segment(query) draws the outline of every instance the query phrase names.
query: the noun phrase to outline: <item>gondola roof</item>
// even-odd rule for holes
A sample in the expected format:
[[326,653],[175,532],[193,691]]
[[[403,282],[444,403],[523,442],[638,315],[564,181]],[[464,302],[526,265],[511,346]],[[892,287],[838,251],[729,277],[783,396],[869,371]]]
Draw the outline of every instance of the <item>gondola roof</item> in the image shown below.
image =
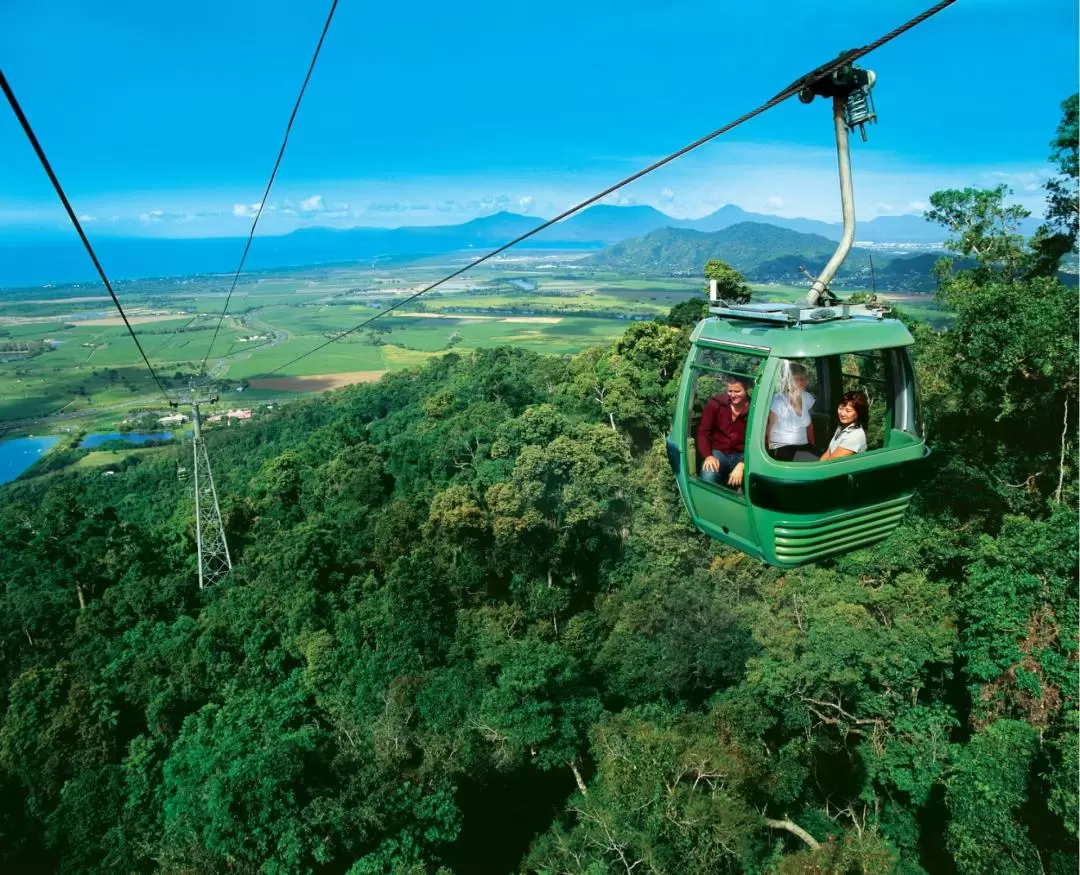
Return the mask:
[[747,319],[730,320],[719,315],[702,320],[696,327],[691,339],[695,342],[751,347],[784,358],[806,358],[833,355],[843,352],[909,346],[915,341],[904,324],[894,319],[855,317],[812,324],[785,325]]

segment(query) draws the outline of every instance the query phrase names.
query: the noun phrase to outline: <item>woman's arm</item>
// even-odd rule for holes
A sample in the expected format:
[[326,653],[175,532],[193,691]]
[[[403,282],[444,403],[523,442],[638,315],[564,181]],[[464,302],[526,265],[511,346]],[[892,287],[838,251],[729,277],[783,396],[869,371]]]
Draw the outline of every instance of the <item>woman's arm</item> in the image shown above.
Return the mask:
[[861,427],[857,430],[842,435],[835,449],[826,452],[819,460],[830,460],[854,455],[861,451],[866,449],[865,431]]
[[807,427],[807,443],[813,447],[815,443],[813,422],[811,421]]
[[768,448],[769,444],[772,427],[777,422],[777,416],[774,412],[770,411],[768,417],[765,433],[765,447]]

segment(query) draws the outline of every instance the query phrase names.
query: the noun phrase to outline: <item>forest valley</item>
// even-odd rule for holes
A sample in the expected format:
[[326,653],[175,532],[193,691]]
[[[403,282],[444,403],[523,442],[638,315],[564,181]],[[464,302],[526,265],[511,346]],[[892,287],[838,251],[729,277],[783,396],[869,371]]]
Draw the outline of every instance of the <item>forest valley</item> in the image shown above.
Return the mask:
[[882,545],[799,571],[773,570],[697,535],[683,511],[662,447],[690,328],[704,300],[679,306],[667,320],[633,323],[619,340],[569,359],[504,348],[444,356],[424,367],[283,408],[261,422],[208,435],[236,569],[222,586],[199,592],[195,582],[192,503],[166,457],[148,460],[107,478],[61,472],[12,484],[0,493],[0,715],[0,864],[6,872],[383,873],[531,872],[618,875],[733,873],[1074,873],[1077,868],[1077,295],[1054,276],[1059,257],[1076,245],[1076,97],[1058,131],[1048,224],[1029,243],[1014,233],[1018,214],[1001,189],[936,192],[929,216],[953,230],[952,252],[976,263],[967,271],[939,265],[940,297],[956,316],[945,333],[912,320],[926,429],[938,464],[901,529]]

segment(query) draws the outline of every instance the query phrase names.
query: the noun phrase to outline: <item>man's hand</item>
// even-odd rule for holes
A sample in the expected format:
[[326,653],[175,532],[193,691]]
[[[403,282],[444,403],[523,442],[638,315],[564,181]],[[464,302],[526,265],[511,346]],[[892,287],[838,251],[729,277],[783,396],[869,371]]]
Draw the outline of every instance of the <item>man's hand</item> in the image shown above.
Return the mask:
[[744,464],[743,462],[739,462],[733,469],[728,479],[728,485],[733,488],[739,488],[742,484],[743,480]]
[[719,462],[715,457],[710,455],[711,456],[706,457],[703,464],[703,471],[716,473],[720,468]]

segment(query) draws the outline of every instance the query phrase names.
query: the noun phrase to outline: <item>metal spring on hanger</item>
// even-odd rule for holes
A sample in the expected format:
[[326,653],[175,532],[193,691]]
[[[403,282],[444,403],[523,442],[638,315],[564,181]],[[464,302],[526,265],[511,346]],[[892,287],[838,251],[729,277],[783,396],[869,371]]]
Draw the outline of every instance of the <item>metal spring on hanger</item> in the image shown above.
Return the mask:
[[877,118],[869,86],[864,86],[851,92],[848,96],[845,107],[845,119],[849,130],[853,132],[855,128],[859,128],[861,139],[865,142],[867,138],[864,126],[868,123],[876,122]]

